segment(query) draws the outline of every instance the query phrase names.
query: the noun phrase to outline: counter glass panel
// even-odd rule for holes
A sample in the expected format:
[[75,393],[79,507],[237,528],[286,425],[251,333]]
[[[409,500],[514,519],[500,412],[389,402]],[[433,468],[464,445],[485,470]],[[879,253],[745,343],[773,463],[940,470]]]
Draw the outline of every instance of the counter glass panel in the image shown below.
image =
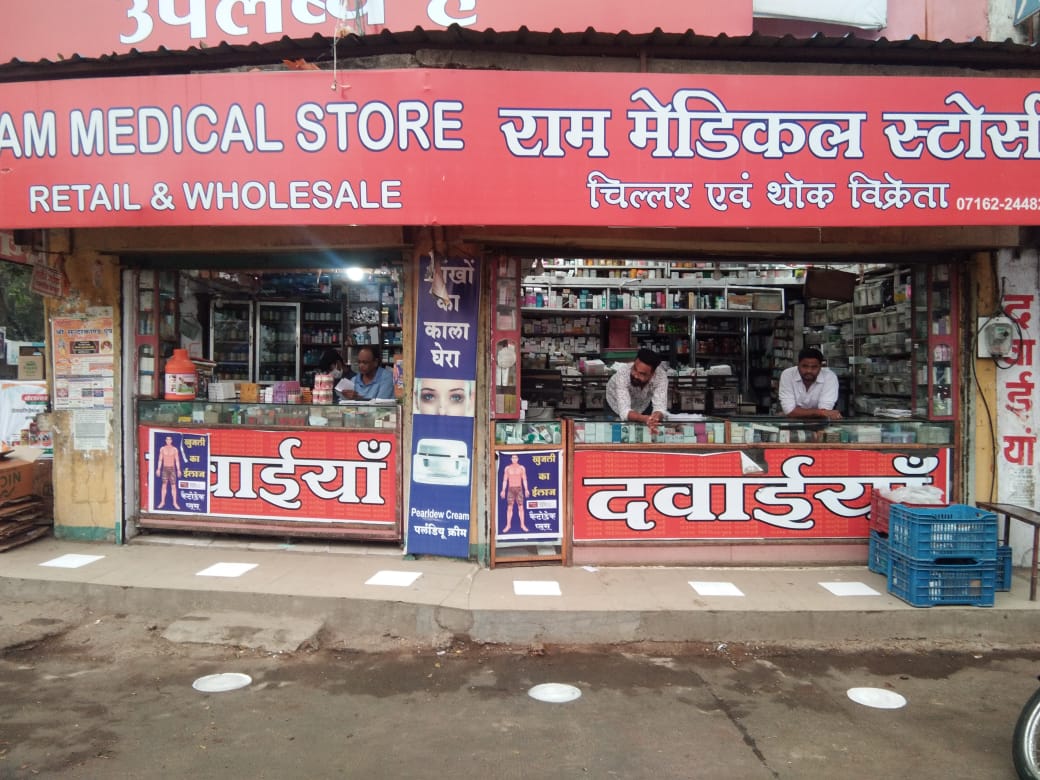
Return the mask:
[[198,399],[194,401],[162,401],[140,400],[138,407],[139,423],[153,425],[234,425],[303,428],[396,429],[400,410],[396,404],[379,404],[347,403],[334,405],[270,404],[252,404],[236,402],[215,402]]
[[894,445],[913,444],[950,445],[953,440],[953,423],[913,419],[852,418],[833,421],[794,419],[783,417],[758,417],[730,417],[729,443],[797,443]]
[[616,419],[596,419],[592,418],[578,419],[574,420],[574,439],[576,444],[710,444],[726,442],[726,423],[719,418],[705,417],[697,420],[664,421],[660,426],[657,433],[653,435],[645,424],[633,422],[623,422]]

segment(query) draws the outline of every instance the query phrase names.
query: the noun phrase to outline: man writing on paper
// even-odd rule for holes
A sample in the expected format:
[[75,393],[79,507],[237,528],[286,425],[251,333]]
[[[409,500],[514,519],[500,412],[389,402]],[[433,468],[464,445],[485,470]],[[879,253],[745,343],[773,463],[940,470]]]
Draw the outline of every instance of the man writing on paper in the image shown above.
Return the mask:
[[823,354],[815,348],[805,348],[799,352],[797,365],[787,368],[781,373],[778,391],[781,408],[785,416],[793,418],[822,418],[832,420],[842,419],[841,413],[834,408],[838,399],[839,383],[836,373],[823,366]]
[[606,388],[606,400],[608,405],[621,420],[646,423],[652,434],[656,434],[660,422],[664,419],[668,403],[668,377],[660,355],[648,349],[639,349],[635,360],[630,366],[619,366],[608,382]]

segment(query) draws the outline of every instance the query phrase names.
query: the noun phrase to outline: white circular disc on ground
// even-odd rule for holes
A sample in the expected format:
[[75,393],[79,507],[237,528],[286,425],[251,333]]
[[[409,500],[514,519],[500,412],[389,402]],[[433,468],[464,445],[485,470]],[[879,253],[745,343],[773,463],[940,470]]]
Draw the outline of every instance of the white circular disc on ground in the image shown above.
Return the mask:
[[225,692],[239,689],[249,685],[252,681],[251,676],[241,673],[219,673],[200,677],[194,681],[192,687],[201,692],[210,692],[214,693]]
[[902,695],[885,689],[864,687],[850,688],[846,693],[852,701],[868,707],[883,709],[898,709],[906,706],[907,700]]
[[529,696],[539,701],[550,703],[566,703],[580,698],[582,692],[578,688],[567,684],[549,683],[534,686],[528,692]]

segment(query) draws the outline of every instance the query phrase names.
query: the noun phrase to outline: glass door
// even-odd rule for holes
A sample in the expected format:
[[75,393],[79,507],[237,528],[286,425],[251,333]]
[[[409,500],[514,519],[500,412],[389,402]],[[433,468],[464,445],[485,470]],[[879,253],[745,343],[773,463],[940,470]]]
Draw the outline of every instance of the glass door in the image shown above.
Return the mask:
[[300,379],[300,303],[258,303],[257,361],[257,378],[258,382],[291,381]]
[[929,359],[928,278],[927,267],[916,267],[913,272],[912,291],[911,295],[913,316],[912,321],[912,352],[914,364],[914,394],[913,411],[915,416],[925,418],[929,416]]
[[214,375],[215,380],[234,381],[252,381],[252,332],[253,304],[248,301],[214,301],[211,306],[210,357],[215,362]]

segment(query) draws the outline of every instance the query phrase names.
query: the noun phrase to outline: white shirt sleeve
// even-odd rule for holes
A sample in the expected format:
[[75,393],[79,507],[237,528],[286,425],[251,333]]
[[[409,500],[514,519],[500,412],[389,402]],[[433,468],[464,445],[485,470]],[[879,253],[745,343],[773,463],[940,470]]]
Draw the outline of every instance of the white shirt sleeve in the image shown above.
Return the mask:
[[796,367],[786,369],[781,373],[779,382],[778,391],[779,400],[782,412],[786,415],[791,413],[795,407],[795,390],[793,386],[793,378],[800,379]]
[[666,369],[661,365],[656,369],[651,380],[652,386],[652,410],[666,416],[668,408],[668,394],[669,382]]
[[834,409],[838,401],[839,389],[839,382],[836,374],[832,371],[828,369],[824,369],[818,379],[822,380],[822,385],[818,408],[826,410],[830,410]]
[[606,398],[608,406],[623,420],[627,420],[628,414],[631,409],[631,397],[628,385],[626,381],[629,371],[618,368],[608,381],[606,388]]

